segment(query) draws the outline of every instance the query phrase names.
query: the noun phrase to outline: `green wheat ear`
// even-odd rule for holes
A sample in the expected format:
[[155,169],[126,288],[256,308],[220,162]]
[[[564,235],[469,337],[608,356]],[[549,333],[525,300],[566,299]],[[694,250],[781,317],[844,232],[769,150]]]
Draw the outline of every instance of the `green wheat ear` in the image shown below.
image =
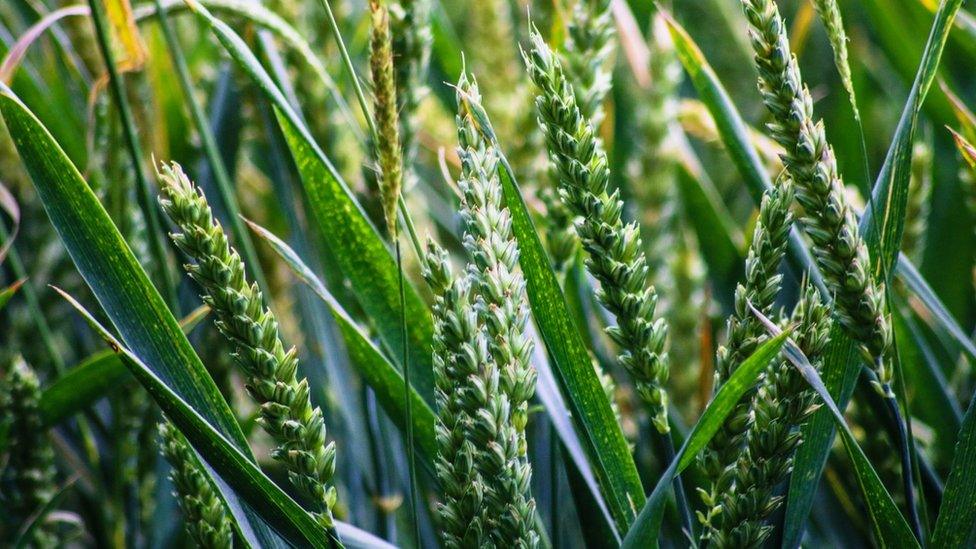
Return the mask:
[[615,33],[610,0],[581,0],[575,3],[567,31],[567,38],[564,50],[561,56],[566,75],[573,87],[576,101],[582,115],[588,119],[594,128],[598,128],[604,117],[602,104],[611,88],[611,73],[607,66],[613,50],[613,40]]
[[492,400],[495,410],[492,421],[481,421],[481,429],[490,435],[489,449],[484,454],[487,459],[487,478],[491,479],[487,496],[498,524],[492,535],[498,545],[516,544],[525,548],[538,545],[538,536],[534,529],[535,502],[529,493],[531,467],[528,461],[525,429],[528,419],[528,403],[535,391],[536,372],[529,362],[533,345],[526,333],[529,312],[524,279],[518,263],[519,251],[512,230],[510,213],[503,205],[501,183],[498,176],[499,152],[481,136],[479,123],[466,106],[469,101],[481,101],[477,85],[463,74],[457,86],[459,111],[457,118],[459,145],[458,153],[462,166],[459,186],[462,192],[462,217],[465,228],[463,243],[472,261],[467,271],[477,292],[476,307],[479,323],[485,330],[492,360],[499,373],[501,394]]
[[204,291],[203,299],[215,313],[217,327],[234,347],[234,358],[245,377],[247,391],[260,407],[260,424],[278,444],[271,455],[285,466],[291,483],[316,505],[316,519],[327,528],[334,528],[332,512],[337,496],[332,481],[335,470],[336,451],[333,443],[328,441],[321,409],[311,406],[307,379],[297,377],[298,362],[294,348],[286,350],[279,336],[278,324],[274,315],[265,305],[260,290],[248,282],[240,256],[230,245],[220,224],[215,220],[204,196],[190,181],[178,164],[160,164],[158,175],[161,188],[160,205],[178,229],[170,238],[191,259],[184,269]]
[[[744,360],[754,352],[767,336],[764,326],[750,310],[750,305],[767,316],[771,316],[775,299],[780,289],[782,277],[778,271],[784,255],[793,220],[790,208],[794,196],[793,187],[788,178],[782,178],[764,194],[746,260],[744,282],[737,286],[735,296],[735,310],[727,322],[727,342],[717,353],[715,380],[716,389],[726,382]],[[700,490],[706,509],[698,518],[703,525],[702,541],[710,540],[718,533],[716,520],[724,516],[725,494],[735,489],[736,465],[753,422],[753,406],[756,388],[753,388],[742,397],[716,434],[709,442],[702,456],[702,468],[710,483],[707,490]]]
[[[776,487],[786,479],[792,467],[794,453],[802,441],[799,428],[818,407],[816,394],[793,365],[782,359],[771,368],[757,395],[755,409],[755,422],[748,434],[747,449],[740,454],[734,469],[733,489],[722,496],[722,512],[719,518],[719,527],[712,540],[716,547],[761,547],[772,531],[772,526],[764,523],[783,502],[783,497],[776,495]],[[805,283],[801,288],[801,297],[792,314],[791,322],[796,328],[796,342],[815,368],[819,369],[823,352],[828,342],[830,325],[829,308],[822,302],[817,288]]]
[[170,475],[175,490],[174,494],[182,510],[186,529],[191,538],[201,547],[220,549],[233,547],[233,530],[225,508],[213,487],[198,467],[192,451],[181,433],[168,421],[163,421],[158,427],[161,451],[172,468]]
[[560,197],[576,217],[576,231],[588,256],[586,267],[600,283],[597,299],[616,317],[616,325],[609,327],[607,333],[621,349],[618,360],[633,378],[638,394],[649,409],[656,429],[661,433],[668,433],[666,380],[668,376],[668,356],[665,350],[667,327],[663,320],[655,318],[656,294],[654,288],[647,284],[648,266],[638,228],[634,223],[624,224],[621,217],[623,204],[617,191],[610,192],[607,156],[595,135],[595,130],[578,108],[576,97],[559,62],[537,31],[532,30],[530,48],[522,52],[530,75],[540,92],[536,105],[551,161],[558,179]]
[[822,121],[814,119],[812,98],[802,80],[797,60],[790,50],[785,24],[773,0],[741,0],[750,28],[750,36],[760,77],[759,82],[764,101],[774,120],[769,126],[774,139],[785,148],[784,163],[797,188],[797,199],[806,212],[803,224],[812,241],[817,263],[835,300],[835,312],[843,325],[861,344],[862,351],[877,374],[876,388],[884,397],[891,398],[892,370],[886,356],[891,340],[891,326],[885,311],[885,293],[882,286],[873,279],[868,251],[846,197],[843,182],[838,172],[834,152],[827,141]]
[[491,367],[486,336],[480,328],[471,301],[471,287],[467,277],[457,278],[452,271],[446,251],[430,240],[422,273],[434,295],[433,316],[434,320],[433,363],[438,418],[435,430],[438,453],[435,463],[435,469],[442,486],[444,499],[437,508],[441,524],[441,536],[445,546],[453,548],[481,547],[488,543],[491,530],[486,512],[485,493],[487,488],[481,467],[481,458],[473,426],[479,411],[487,408],[488,391],[498,392],[498,372]]
[[370,70],[373,87],[373,96],[374,116],[377,129],[377,141],[374,145],[379,169],[379,184],[383,209],[389,235],[396,235],[397,205],[401,190],[403,175],[403,153],[400,140],[400,123],[398,113],[397,91],[394,74],[392,42],[389,12],[384,5],[375,0],[370,0],[371,23],[370,34]]

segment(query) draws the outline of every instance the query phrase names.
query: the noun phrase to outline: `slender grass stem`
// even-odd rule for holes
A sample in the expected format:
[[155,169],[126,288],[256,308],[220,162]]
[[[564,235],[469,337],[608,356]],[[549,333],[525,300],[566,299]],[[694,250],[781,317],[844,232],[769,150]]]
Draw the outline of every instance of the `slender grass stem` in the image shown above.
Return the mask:
[[243,253],[245,261],[250,268],[253,278],[265,295],[271,295],[252,240],[243,225],[239,206],[235,196],[231,179],[219,151],[212,131],[203,108],[194,95],[191,77],[186,58],[161,0],[154,0],[159,24],[177,74],[177,78],[183,93],[195,127],[200,136],[204,152],[213,173],[214,181],[228,214],[231,231]]
[[[673,487],[675,496],[675,500],[681,523],[682,529],[686,532],[690,539],[694,539],[694,531],[693,527],[694,521],[693,516],[684,487],[684,485],[681,475],[675,475],[673,482]],[[676,457],[672,432],[662,433],[655,429],[651,429],[652,437],[654,437],[660,452],[663,458],[661,465],[663,470],[670,466]]]
[[96,0],[88,0],[98,44],[108,75],[109,86],[121,120],[125,144],[132,163],[136,179],[138,202],[146,222],[151,253],[159,271],[158,278],[162,285],[163,293],[170,307],[174,312],[178,312],[178,300],[175,283],[168,266],[164,241],[164,233],[157,209],[154,204],[148,179],[143,164],[143,152],[139,140],[132,110],[125,93],[122,78],[115,64],[115,57],[110,45],[106,19],[100,3]]
[[415,543],[420,544],[420,533],[417,510],[417,485],[415,455],[415,444],[412,417],[412,405],[410,375],[410,364],[408,350],[407,327],[406,329],[405,283],[403,270],[399,231],[393,235],[395,243],[395,250],[398,273],[402,346],[402,358],[404,382],[405,422],[407,429],[407,434],[406,438],[409,482],[409,492],[410,506]]
[[921,542],[924,538],[917,506],[915,491],[914,470],[912,455],[906,421],[902,416],[898,402],[894,395],[884,399],[896,429],[896,441],[899,451],[901,463],[901,476],[904,487],[906,505],[909,513],[909,522],[917,539]]

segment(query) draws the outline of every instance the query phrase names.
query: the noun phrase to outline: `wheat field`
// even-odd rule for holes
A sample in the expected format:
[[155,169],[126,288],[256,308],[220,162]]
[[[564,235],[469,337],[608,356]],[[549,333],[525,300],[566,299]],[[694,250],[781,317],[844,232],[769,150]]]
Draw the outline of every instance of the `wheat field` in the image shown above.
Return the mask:
[[223,548],[237,547],[465,548],[827,547],[970,548],[976,545],[976,16],[959,0],[6,0],[0,3],[0,378],[0,547]]

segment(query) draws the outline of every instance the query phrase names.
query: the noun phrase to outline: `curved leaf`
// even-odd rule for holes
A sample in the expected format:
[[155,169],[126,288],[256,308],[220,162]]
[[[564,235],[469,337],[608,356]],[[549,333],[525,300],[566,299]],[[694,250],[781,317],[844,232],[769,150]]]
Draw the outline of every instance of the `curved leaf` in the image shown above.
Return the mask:
[[[39,409],[44,427],[49,427],[57,424],[79,411],[89,406],[112,390],[117,388],[129,379],[129,375],[125,367],[115,354],[110,351],[101,351],[90,356],[60,376],[43,391],[39,404]],[[179,322],[184,333],[189,333],[203,320],[210,310],[205,304]]]
[[111,348],[134,376],[147,390],[169,419],[189,441],[195,451],[207,466],[212,469],[245,501],[254,509],[260,509],[263,516],[276,526],[276,530],[294,544],[321,548],[330,547],[328,532],[307,512],[264,475],[250,457],[241,451],[171,388],[148,366],[134,353],[127,348],[97,321],[88,311],[69,295],[60,290],[56,289],[85,319],[88,323]]
[[[9,89],[0,84],[0,110],[47,213],[77,268],[126,344],[152,366],[154,376],[170,388],[244,455],[251,459],[247,443],[233,414],[162,299],[95,195],[49,132]],[[281,541],[252,510],[244,508],[225,484],[221,490],[245,540],[254,545],[277,546]]]

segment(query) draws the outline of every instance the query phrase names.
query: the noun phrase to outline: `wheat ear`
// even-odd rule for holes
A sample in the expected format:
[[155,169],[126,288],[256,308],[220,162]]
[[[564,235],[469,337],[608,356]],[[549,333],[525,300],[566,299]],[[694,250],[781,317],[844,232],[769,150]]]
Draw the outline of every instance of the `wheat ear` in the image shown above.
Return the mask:
[[189,535],[200,547],[219,549],[233,547],[233,531],[225,507],[207,478],[199,469],[191,449],[182,435],[170,422],[164,421],[158,426],[161,452],[171,466],[170,478],[175,490],[174,495],[183,513],[185,526]]
[[214,312],[218,329],[233,344],[235,361],[244,374],[247,391],[260,407],[260,423],[277,444],[271,455],[284,465],[294,486],[314,503],[318,522],[330,530],[334,529],[332,510],[337,497],[332,481],[335,470],[336,453],[334,443],[328,441],[322,411],[310,403],[308,380],[297,376],[298,361],[294,347],[286,350],[279,336],[278,323],[273,313],[265,306],[262,294],[256,285],[248,282],[240,256],[230,245],[221,225],[215,220],[203,194],[193,185],[178,164],[161,165],[158,173],[161,189],[160,204],[179,232],[171,233],[172,240],[191,261],[184,268],[204,291],[203,299]]
[[546,139],[550,159],[558,179],[560,197],[576,217],[576,231],[588,256],[586,267],[600,283],[597,299],[616,317],[616,324],[606,331],[621,349],[618,360],[633,378],[638,394],[649,408],[655,428],[661,433],[668,433],[666,380],[668,376],[668,356],[665,348],[667,329],[665,322],[654,317],[657,297],[653,287],[647,284],[648,268],[638,227],[634,223],[624,224],[621,218],[623,205],[617,191],[609,191],[609,171],[606,155],[594,134],[594,128],[577,107],[576,98],[559,62],[537,31],[533,30],[529,50],[522,52],[531,77],[540,91],[536,101],[539,121]]

